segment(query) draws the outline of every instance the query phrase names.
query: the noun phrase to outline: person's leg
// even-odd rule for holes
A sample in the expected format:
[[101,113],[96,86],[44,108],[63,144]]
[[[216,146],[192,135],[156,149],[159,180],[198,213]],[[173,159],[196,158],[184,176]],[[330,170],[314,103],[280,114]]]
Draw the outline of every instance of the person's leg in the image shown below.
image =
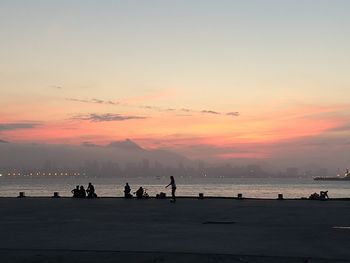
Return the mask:
[[176,196],[175,198],[175,194],[176,188],[172,188],[172,197],[175,201]]

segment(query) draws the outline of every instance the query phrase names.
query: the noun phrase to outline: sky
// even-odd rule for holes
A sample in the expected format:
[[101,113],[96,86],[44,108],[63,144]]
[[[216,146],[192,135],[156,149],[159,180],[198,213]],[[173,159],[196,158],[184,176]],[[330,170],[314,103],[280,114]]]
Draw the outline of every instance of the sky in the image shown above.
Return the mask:
[[129,138],[148,149],[168,149],[192,158],[215,159],[247,158],[258,159],[311,155],[316,156],[327,151],[332,159],[350,152],[350,116],[349,92],[350,82],[350,1],[333,0],[303,1],[276,0],[254,1],[157,0],[141,1],[65,1],[37,0],[33,1],[1,0],[0,8],[0,140],[10,142],[79,145],[83,143],[105,144]]

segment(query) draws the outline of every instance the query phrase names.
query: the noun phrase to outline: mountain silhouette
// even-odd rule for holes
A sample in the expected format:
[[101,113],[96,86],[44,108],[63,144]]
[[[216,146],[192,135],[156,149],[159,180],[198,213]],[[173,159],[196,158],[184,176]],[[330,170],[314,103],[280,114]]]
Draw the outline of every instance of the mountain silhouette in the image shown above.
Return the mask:
[[125,139],[127,140],[119,141],[114,141],[109,144],[108,147],[115,148],[125,149],[130,150],[145,150],[136,143],[129,139]]

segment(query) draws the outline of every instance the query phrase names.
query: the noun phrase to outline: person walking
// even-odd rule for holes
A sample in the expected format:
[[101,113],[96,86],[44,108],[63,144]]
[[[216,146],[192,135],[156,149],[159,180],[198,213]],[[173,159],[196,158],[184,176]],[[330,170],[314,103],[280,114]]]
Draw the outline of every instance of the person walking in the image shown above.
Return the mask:
[[171,180],[169,184],[164,188],[166,188],[170,186],[171,186],[172,192],[171,191],[172,197],[172,201],[175,202],[176,200],[175,192],[176,190],[176,185],[175,180],[173,176],[170,176],[170,180]]

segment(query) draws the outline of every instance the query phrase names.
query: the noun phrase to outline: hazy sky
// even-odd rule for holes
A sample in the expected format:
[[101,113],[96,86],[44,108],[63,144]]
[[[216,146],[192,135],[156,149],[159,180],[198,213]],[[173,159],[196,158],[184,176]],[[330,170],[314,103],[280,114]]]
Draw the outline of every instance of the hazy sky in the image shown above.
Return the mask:
[[244,157],[263,158],[294,152],[295,154],[331,150],[333,155],[349,150],[350,120],[350,1],[329,0],[221,1],[179,1],[86,1],[31,1],[1,0],[0,8],[0,140],[15,142],[34,142],[76,144],[91,142],[99,144],[130,138],[147,148],[166,148],[178,151],[189,157],[218,158]]

